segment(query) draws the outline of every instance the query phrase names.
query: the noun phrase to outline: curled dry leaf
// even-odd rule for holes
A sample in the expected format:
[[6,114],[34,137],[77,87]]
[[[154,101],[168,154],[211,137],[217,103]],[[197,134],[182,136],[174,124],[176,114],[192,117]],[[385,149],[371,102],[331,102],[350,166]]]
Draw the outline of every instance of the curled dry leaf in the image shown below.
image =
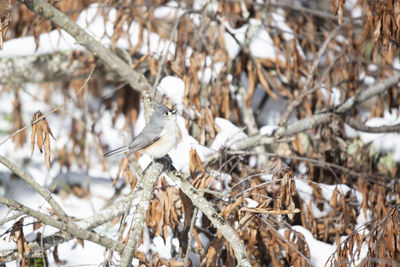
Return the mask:
[[189,165],[190,172],[193,178],[194,178],[197,172],[199,172],[204,173],[205,171],[202,165],[201,160],[198,154],[195,149],[191,148],[190,153],[190,167]]
[[20,131],[20,130],[20,129],[24,127],[22,107],[22,104],[19,98],[19,93],[18,95],[19,90],[17,89],[15,92],[15,100],[14,98],[12,117],[13,123],[12,132],[21,131],[19,133],[12,136],[13,141],[17,146],[22,147],[23,145],[26,141],[26,130]]
[[7,231],[10,233],[9,238],[9,243],[11,240],[16,243],[18,252],[19,254],[19,265],[24,267],[25,266],[29,266],[29,259],[25,258],[24,259],[24,254],[30,252],[30,248],[25,238],[23,230],[23,222],[24,218],[22,218],[13,224],[12,228]]
[[254,64],[251,62],[253,61],[248,61],[247,67],[248,75],[248,91],[246,99],[246,106],[249,107],[250,107],[253,99],[253,97],[255,90],[255,86],[257,81],[256,78],[256,74],[254,70]]
[[53,250],[53,254],[52,252],[54,260],[57,266],[59,267],[64,263],[60,260],[58,250],[58,246],[55,246]]
[[41,153],[44,151],[45,161],[48,171],[50,167],[50,154],[51,150],[50,143],[50,136],[55,138],[47,121],[41,112],[37,111],[33,116],[31,123],[32,124],[31,143],[31,156],[34,150],[35,141],[36,139],[37,146]]
[[0,50],[4,49],[3,48],[4,39],[6,35],[8,29],[9,23],[9,19],[7,18],[5,18],[0,20]]
[[266,91],[270,97],[271,97],[275,100],[277,100],[279,99],[277,95],[272,91],[264,75],[262,67],[259,61],[257,61],[256,68],[257,76],[259,81]]
[[84,247],[84,240],[83,240],[79,238],[77,238],[77,242],[82,246],[83,249]]

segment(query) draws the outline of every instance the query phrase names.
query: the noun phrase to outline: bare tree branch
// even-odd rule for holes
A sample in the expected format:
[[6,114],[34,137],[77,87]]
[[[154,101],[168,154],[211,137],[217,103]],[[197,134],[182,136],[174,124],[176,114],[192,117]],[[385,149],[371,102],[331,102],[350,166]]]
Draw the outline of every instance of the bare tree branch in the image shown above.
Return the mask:
[[38,183],[27,173],[10,161],[2,156],[0,156],[0,162],[8,168],[15,174],[19,177],[28,185],[40,194],[50,205],[59,217],[64,221],[69,221],[68,217],[61,207],[54,199],[51,194],[52,193],[43,187]]
[[289,136],[312,129],[314,127],[330,120],[330,118],[334,115],[331,113],[323,113],[321,114],[317,114],[310,117],[305,118],[301,120],[296,121],[284,127],[278,129],[274,134],[274,135],[279,137],[282,136]]
[[288,136],[303,132],[323,123],[329,120],[333,114],[341,114],[343,115],[352,108],[363,102],[376,95],[384,92],[393,86],[397,84],[400,80],[400,72],[398,72],[393,75],[382,81],[377,82],[366,89],[358,91],[354,96],[347,99],[344,103],[340,105],[331,113],[325,113],[317,114],[295,122],[285,127],[279,128],[274,134],[274,136]]
[[317,67],[321,59],[328,47],[328,45],[334,37],[336,37],[339,31],[341,30],[352,21],[349,20],[344,23],[338,26],[330,33],[321,46],[316,57],[314,59],[311,69],[303,86],[299,96],[289,104],[286,111],[282,117],[279,123],[280,126],[285,126],[294,108],[296,108],[303,100],[305,96],[311,92],[313,92],[313,88],[309,88],[311,83],[312,79],[316,73]]
[[[16,85],[26,83],[41,83],[46,82],[69,81],[76,79],[86,79],[90,72],[90,68],[88,68],[87,63],[80,58],[71,58],[71,51],[61,51],[49,54],[9,57],[0,57],[0,84],[7,84]],[[100,78],[107,81],[111,81],[115,82],[122,81],[121,77],[115,72],[101,62],[97,62],[94,74],[94,78]],[[143,74],[143,69],[148,69],[148,63],[144,62],[135,70]],[[88,52],[86,56],[90,56]]]
[[396,73],[382,81],[378,81],[374,84],[366,89],[358,91],[354,96],[349,98],[342,104],[335,109],[336,114],[337,113],[344,113],[351,109],[352,108],[374,96],[384,92],[391,87],[397,84],[400,80],[400,72],[396,72]]
[[[237,92],[241,95],[241,99],[238,99],[238,104],[240,108],[241,113],[243,117],[244,124],[245,124],[247,128],[248,134],[253,136],[259,134],[258,126],[252,108],[246,105],[244,100],[246,99],[246,92],[245,88],[241,86]],[[258,160],[259,166],[264,166],[267,161],[267,157],[262,153],[266,152],[265,148],[263,145],[259,145],[254,147],[255,151],[260,153],[258,157]]]
[[[81,227],[87,230],[91,230],[96,227],[110,221],[115,218],[125,213],[130,207],[131,202],[135,195],[131,194],[126,197],[109,206],[89,217],[82,220],[78,222]],[[24,256],[29,257],[33,257],[37,253],[55,246],[68,241],[76,237],[64,231],[61,231],[51,235],[43,238],[43,241],[39,243],[40,242],[34,241],[29,243],[29,247],[31,248],[31,252]],[[9,250],[0,252],[0,257],[6,262],[12,261],[18,259],[19,253],[17,250]],[[118,246],[112,249],[114,249],[122,254],[122,250],[118,250]],[[20,216],[25,214],[22,212],[18,214]],[[117,245],[118,243],[114,243]]]
[[145,106],[150,106],[150,94],[151,86],[145,77],[138,72],[131,69],[130,66],[90,35],[83,29],[59,10],[50,4],[42,0],[18,0],[22,3],[26,5],[29,9],[54,23],[56,25],[67,32],[76,39],[76,41],[102,60],[107,65],[118,74],[134,89],[142,93],[143,99]]
[[49,115],[57,111],[69,103],[74,99],[85,89],[87,89],[87,85],[92,76],[94,69],[92,69],[81,88],[78,91],[75,95],[68,99],[63,103],[55,107],[50,111],[44,114],[38,118],[34,121],[15,131],[11,134],[9,135],[1,141],[0,142],[0,146],[6,142],[8,140],[19,133],[38,122]]
[[10,209],[22,212],[25,214],[35,218],[47,225],[49,225],[61,230],[66,231],[75,237],[91,241],[107,248],[111,248],[116,247],[119,251],[123,251],[124,245],[118,241],[117,243],[113,240],[102,235],[82,228],[70,221],[59,221],[48,215],[35,210],[21,204],[14,200],[8,199],[0,196],[0,203],[10,208]]
[[207,216],[207,217],[228,242],[232,248],[234,252],[237,262],[237,266],[252,266],[251,262],[247,254],[246,249],[242,241],[238,236],[233,228],[225,221],[208,201],[185,179],[176,171],[168,171],[168,177],[177,184],[180,189],[190,198],[193,204]]
[[84,68],[85,67],[82,61],[78,60],[71,60],[69,56],[69,52],[60,52],[52,54],[23,56],[19,57],[10,57],[0,58],[0,84],[9,84],[13,85],[22,84],[28,82],[39,83],[49,81],[67,81],[76,77],[86,78],[88,76],[81,74],[77,75],[76,71]]
[[137,208],[136,213],[132,221],[130,231],[129,238],[122,255],[120,263],[120,267],[126,267],[131,266],[133,255],[140,238],[140,235],[143,229],[144,224],[148,208],[150,204],[151,199],[153,195],[153,189],[156,182],[158,178],[161,174],[161,170],[164,166],[158,163],[155,163],[150,166],[148,170],[145,174],[142,179],[143,183],[143,188],[140,201]]
[[351,117],[345,116],[344,120],[349,126],[358,131],[373,133],[385,133],[396,132],[400,132],[400,124],[384,126],[374,127],[370,127]]

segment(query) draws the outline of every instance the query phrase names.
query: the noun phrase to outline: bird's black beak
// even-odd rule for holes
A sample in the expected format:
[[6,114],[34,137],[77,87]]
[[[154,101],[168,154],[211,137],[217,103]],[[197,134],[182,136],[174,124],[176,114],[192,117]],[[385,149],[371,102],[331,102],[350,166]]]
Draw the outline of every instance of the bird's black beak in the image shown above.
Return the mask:
[[173,115],[175,115],[177,112],[177,110],[170,110]]

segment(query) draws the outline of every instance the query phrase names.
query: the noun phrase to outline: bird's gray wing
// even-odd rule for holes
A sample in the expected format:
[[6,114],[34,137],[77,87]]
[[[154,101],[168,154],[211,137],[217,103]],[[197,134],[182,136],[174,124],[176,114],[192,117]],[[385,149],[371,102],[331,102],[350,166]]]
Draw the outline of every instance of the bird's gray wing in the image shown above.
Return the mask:
[[138,135],[134,138],[129,146],[130,153],[132,153],[146,147],[150,145],[156,141],[160,138],[160,135],[163,129],[163,127],[155,125],[152,125],[148,124],[139,135]]
[[124,153],[129,151],[129,146],[124,146],[119,148],[118,148],[108,152],[105,155],[104,153],[104,157],[109,157],[120,154]]

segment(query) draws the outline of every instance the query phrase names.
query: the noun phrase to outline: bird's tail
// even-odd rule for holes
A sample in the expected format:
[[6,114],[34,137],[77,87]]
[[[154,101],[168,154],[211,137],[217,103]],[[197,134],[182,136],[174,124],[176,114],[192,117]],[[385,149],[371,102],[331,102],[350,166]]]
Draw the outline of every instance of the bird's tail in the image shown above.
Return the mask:
[[110,151],[104,154],[104,157],[109,157],[124,153],[129,151],[129,146],[124,146],[119,148],[118,148]]

